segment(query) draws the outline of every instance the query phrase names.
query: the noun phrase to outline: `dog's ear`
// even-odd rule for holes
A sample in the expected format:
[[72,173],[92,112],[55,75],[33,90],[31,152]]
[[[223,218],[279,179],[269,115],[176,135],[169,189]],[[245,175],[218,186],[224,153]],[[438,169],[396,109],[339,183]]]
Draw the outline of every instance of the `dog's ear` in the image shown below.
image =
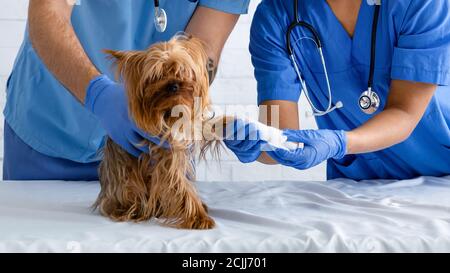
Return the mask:
[[115,62],[119,62],[123,60],[126,57],[127,53],[128,52],[123,51],[119,51],[106,49],[102,51],[110,57],[110,58],[115,60]]
[[143,54],[143,51],[123,51],[111,50],[107,49],[102,51],[108,55],[109,59],[112,59],[116,65],[123,65],[128,62],[133,62],[133,60]]
[[113,64],[116,68],[116,76],[117,80],[122,80],[126,81],[130,84],[131,83],[136,83],[139,78],[139,72],[143,63],[142,60],[145,56],[145,53],[142,51],[125,51],[107,50],[103,50],[104,53],[108,54],[109,58],[115,62]]

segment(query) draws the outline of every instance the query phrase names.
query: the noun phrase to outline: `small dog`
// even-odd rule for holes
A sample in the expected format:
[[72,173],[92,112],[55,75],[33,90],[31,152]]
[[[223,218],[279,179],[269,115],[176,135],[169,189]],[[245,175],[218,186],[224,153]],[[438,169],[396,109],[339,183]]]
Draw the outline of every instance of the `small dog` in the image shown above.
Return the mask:
[[[216,136],[214,127],[224,123],[222,118],[205,118],[204,114],[210,107],[209,93],[208,60],[201,40],[183,35],[177,35],[169,41],[156,44],[144,51],[106,51],[115,61],[119,78],[123,81],[126,88],[130,113],[137,126],[150,135],[159,136],[162,142],[169,144],[170,148],[166,148],[147,141],[141,144],[149,147],[149,154],[143,154],[138,158],[133,157],[115,143],[108,139],[103,152],[104,158],[99,167],[101,191],[93,207],[98,208],[101,214],[117,221],[143,221],[153,219],[172,227],[188,229],[212,229],[215,225],[214,220],[209,216],[207,207],[200,199],[193,184],[195,177],[194,168],[195,150],[202,156],[208,151],[218,152],[221,138]],[[173,110],[178,107],[183,114],[181,127],[186,135],[193,135],[199,127],[209,128],[209,132],[197,138],[184,136],[173,131],[181,119],[173,116]]]

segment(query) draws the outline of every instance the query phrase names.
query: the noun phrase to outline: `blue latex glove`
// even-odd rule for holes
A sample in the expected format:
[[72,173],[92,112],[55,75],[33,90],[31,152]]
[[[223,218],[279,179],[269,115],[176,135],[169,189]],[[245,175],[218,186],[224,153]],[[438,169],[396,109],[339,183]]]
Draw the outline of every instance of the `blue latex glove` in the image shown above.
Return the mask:
[[150,148],[141,144],[145,138],[157,145],[161,144],[159,138],[147,134],[138,128],[130,118],[128,112],[128,104],[124,86],[111,80],[104,74],[93,79],[88,86],[85,102],[85,107],[93,113],[100,121],[103,127],[111,139],[129,153],[138,158],[143,152],[148,153]]
[[304,143],[304,147],[293,151],[279,149],[267,152],[272,158],[280,163],[280,164],[302,170],[308,169],[317,165],[329,159],[340,159],[345,156],[347,147],[347,141],[346,132],[341,130],[285,130],[284,134],[288,137],[288,141]]
[[229,124],[226,129],[224,143],[231,151],[233,151],[238,158],[242,163],[248,163],[253,162],[257,160],[261,154],[262,146],[266,144],[266,141],[261,140],[259,132],[255,124],[245,121],[241,119],[236,119],[234,122],[234,126]]

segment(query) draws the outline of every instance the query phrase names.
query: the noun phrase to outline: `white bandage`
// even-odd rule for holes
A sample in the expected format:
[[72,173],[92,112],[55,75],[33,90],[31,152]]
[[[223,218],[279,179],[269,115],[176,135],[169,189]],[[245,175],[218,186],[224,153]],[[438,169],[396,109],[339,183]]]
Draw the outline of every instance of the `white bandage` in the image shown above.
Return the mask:
[[303,143],[289,142],[287,136],[284,135],[282,130],[264,124],[256,120],[251,119],[247,117],[240,117],[234,116],[234,119],[246,121],[244,122],[255,125],[257,130],[258,130],[260,139],[268,143],[262,147],[262,150],[267,151],[272,151],[275,149],[294,150],[305,147]]
[[257,121],[253,121],[249,120],[251,122],[255,124],[260,134],[261,139],[267,142],[268,146],[263,148],[266,150],[272,150],[276,148],[288,150],[295,150],[303,147],[303,143],[288,142],[287,138],[288,137],[284,135],[282,131],[276,128],[268,126],[262,123]]

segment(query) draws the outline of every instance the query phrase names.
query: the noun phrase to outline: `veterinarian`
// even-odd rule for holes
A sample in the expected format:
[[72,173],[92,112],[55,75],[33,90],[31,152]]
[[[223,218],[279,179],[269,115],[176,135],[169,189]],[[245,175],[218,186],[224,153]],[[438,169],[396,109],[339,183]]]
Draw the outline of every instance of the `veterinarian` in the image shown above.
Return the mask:
[[[247,11],[249,0],[163,0],[159,1],[143,0],[84,0],[78,1],[56,0],[30,0],[28,22],[24,40],[7,84],[7,101],[4,113],[6,122],[4,129],[4,180],[97,180],[97,168],[101,155],[99,151],[104,143],[106,135],[133,155],[138,155],[142,152],[136,144],[144,138],[157,142],[155,138],[147,136],[138,130],[128,116],[127,104],[123,86],[114,82],[112,64],[102,49],[125,50],[143,50],[156,42],[168,40],[178,31],[185,31],[203,40],[207,46],[206,50],[210,58],[211,79],[216,68],[224,44],[241,14]],[[167,17],[161,18],[162,13]]]
[[[374,1],[356,0],[341,1],[337,0],[263,0],[256,12],[251,29],[250,49],[258,86],[258,105],[278,106],[280,110],[280,126],[291,141],[304,143],[304,148],[293,151],[277,150],[261,154],[259,140],[237,142],[230,145],[242,162],[260,161],[267,164],[280,164],[302,170],[310,168],[328,160],[327,171],[328,178],[375,179],[406,179],[418,176],[444,176],[450,173],[450,1],[404,0],[382,0],[379,6]],[[307,95],[313,108],[319,130],[299,130],[298,103],[301,92]]]

